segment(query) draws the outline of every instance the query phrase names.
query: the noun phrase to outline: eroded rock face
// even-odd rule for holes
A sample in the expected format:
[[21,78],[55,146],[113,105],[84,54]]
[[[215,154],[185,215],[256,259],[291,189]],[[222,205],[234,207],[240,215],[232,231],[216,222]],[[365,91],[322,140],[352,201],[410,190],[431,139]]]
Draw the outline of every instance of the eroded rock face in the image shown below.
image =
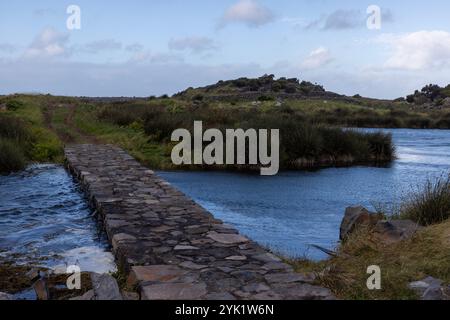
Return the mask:
[[432,277],[428,277],[420,281],[413,282],[409,284],[409,288],[415,291],[419,296],[421,300],[450,300],[450,286],[442,286],[443,281]]
[[357,206],[355,207],[348,207],[345,212],[345,215],[342,221],[340,229],[340,240],[345,240],[357,227],[364,226],[375,226],[378,221],[382,220],[382,215],[368,211],[367,209],[361,206]]

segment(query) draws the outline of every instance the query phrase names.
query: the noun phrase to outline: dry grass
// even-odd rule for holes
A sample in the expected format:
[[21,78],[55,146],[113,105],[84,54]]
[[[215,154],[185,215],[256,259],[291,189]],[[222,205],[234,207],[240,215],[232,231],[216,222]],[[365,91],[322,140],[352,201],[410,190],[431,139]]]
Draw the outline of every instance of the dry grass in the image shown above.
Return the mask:
[[[301,261],[292,263],[298,272],[313,271],[318,275],[317,284],[330,288],[340,299],[383,299],[414,299],[418,297],[407,286],[409,282],[416,281],[431,276],[441,279],[446,283],[450,283],[450,220],[446,222],[428,227],[419,232],[414,238],[389,246],[383,246],[372,237],[370,230],[359,229],[340,247],[338,256],[316,264],[309,262]],[[381,268],[382,276],[382,290],[372,291],[367,289],[366,282],[369,276],[366,272],[369,265],[377,265]]]

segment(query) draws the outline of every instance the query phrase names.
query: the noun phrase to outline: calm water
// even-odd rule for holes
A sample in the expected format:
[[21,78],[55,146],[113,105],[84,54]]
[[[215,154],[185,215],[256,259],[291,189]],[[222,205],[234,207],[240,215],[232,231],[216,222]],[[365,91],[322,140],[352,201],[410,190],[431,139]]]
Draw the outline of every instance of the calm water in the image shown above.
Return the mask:
[[116,270],[113,256],[108,250],[107,241],[99,231],[85,200],[77,185],[66,172],[63,167],[55,165],[39,165],[30,167],[21,173],[0,177],[0,260],[12,260],[22,264],[32,263],[52,268],[65,270],[65,265],[78,264],[83,271],[107,272]]
[[236,226],[239,231],[261,244],[285,255],[318,259],[324,258],[323,254],[309,246],[314,244],[333,249],[336,245],[339,235],[339,227],[345,208],[352,205],[361,204],[373,210],[373,205],[391,205],[399,202],[406,194],[424,183],[427,178],[434,179],[450,171],[450,131],[428,130],[384,130],[392,132],[397,149],[398,160],[388,168],[359,167],[335,169],[327,169],[315,172],[283,172],[274,177],[264,177],[253,175],[224,172],[159,172],[159,174],[225,222]]

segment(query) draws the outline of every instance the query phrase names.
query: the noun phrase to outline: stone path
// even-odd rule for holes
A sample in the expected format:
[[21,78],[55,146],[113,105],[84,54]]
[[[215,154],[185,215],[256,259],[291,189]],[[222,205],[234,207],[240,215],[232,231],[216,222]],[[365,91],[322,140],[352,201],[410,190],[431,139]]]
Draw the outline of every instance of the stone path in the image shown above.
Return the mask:
[[158,300],[163,299],[207,299],[212,300],[253,299],[334,299],[328,289],[312,285],[313,277],[293,272],[292,268],[254,242],[241,235],[232,227],[223,223],[193,201],[149,170],[141,165],[120,148],[110,145],[75,145],[66,148],[66,161],[68,170],[78,179],[89,198],[90,203],[97,211],[99,219],[103,222],[119,265],[129,275],[128,284],[138,290],[142,299]]

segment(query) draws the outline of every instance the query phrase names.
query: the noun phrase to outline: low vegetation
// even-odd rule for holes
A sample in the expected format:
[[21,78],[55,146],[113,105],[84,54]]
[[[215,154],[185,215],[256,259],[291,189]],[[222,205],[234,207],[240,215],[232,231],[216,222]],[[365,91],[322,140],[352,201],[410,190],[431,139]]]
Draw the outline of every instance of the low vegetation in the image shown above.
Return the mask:
[[366,133],[353,130],[347,130],[305,120],[302,116],[276,110],[261,111],[256,108],[228,108],[216,107],[206,104],[198,106],[184,106],[173,103],[168,105],[121,105],[103,106],[98,113],[98,119],[121,127],[142,128],[151,141],[165,145],[170,145],[170,138],[173,131],[178,128],[192,129],[194,121],[202,120],[204,128],[280,129],[281,139],[280,154],[281,166],[286,169],[305,168],[312,168],[324,166],[332,166],[349,165],[361,163],[372,164],[381,164],[391,161],[395,155],[391,135],[382,133]]
[[[392,244],[382,244],[374,234],[373,230],[363,227],[358,229],[347,238],[338,248],[336,256],[324,261],[318,262],[303,260],[291,262],[298,272],[313,272],[317,274],[317,283],[331,289],[339,298],[348,299],[417,299],[416,294],[407,287],[410,282],[421,280],[428,276],[443,280],[445,284],[450,284],[450,217],[449,213],[450,183],[448,178],[441,178],[434,182],[429,182],[419,191],[412,192],[405,202],[399,206],[400,210],[395,218],[410,219],[426,226],[411,238]],[[367,267],[371,265],[380,266],[382,273],[382,290],[368,290],[366,284],[368,276]]]
[[30,162],[57,162],[62,160],[62,144],[56,135],[44,125],[44,118],[41,107],[30,97],[7,97],[0,100],[0,105],[4,105],[7,107],[0,111],[0,174],[21,170]]
[[399,218],[412,220],[423,226],[441,223],[450,218],[450,176],[437,179],[437,181],[428,181],[424,187],[413,193],[407,198],[404,204],[400,206],[400,211],[396,214]]

